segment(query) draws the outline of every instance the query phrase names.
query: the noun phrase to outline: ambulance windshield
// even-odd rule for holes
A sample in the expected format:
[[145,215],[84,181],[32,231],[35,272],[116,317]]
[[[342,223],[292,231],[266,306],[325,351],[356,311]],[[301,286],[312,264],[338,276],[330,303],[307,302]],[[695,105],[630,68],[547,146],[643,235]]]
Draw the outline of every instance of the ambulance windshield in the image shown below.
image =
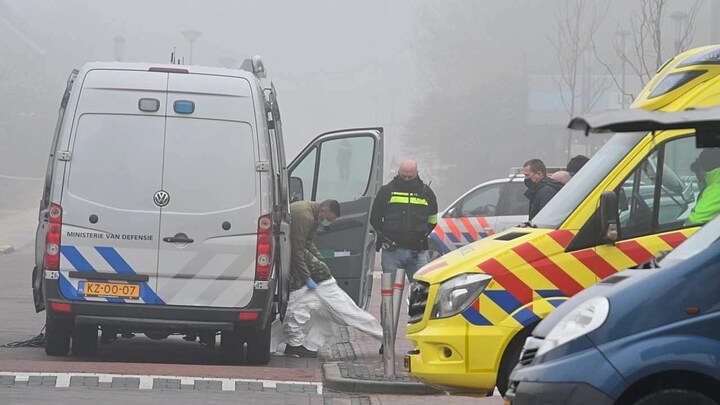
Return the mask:
[[547,204],[532,220],[535,227],[557,229],[567,217],[574,211],[597,186],[618,164],[647,134],[645,131],[635,133],[619,133],[613,136]]

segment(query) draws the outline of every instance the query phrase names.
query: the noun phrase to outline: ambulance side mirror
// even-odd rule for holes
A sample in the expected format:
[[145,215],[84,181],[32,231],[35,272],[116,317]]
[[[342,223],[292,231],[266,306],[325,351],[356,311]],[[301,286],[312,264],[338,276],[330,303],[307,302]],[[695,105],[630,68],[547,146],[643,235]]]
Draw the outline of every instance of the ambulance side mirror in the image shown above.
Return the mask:
[[600,219],[601,235],[603,239],[610,243],[614,243],[618,237],[618,202],[617,195],[612,191],[606,191],[602,193],[600,200],[599,215]]

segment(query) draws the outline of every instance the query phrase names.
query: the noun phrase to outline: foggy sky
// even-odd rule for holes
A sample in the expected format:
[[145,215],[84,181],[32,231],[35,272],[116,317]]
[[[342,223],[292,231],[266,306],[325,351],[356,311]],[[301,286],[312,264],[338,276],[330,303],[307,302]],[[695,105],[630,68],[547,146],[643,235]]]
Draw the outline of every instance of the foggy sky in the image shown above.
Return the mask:
[[[431,81],[463,81],[462,77],[428,77],[423,65],[430,58],[447,58],[449,64],[463,53],[483,55],[483,68],[468,74],[497,78],[497,72],[519,69],[521,62],[533,74],[552,74],[557,70],[554,50],[548,41],[555,33],[552,8],[561,0],[444,0],[283,1],[99,0],[0,0],[0,88],[28,88],[41,95],[24,101],[24,111],[0,123],[0,175],[35,178],[43,176],[58,104],[68,73],[87,62],[113,60],[117,58],[112,39],[119,35],[126,39],[121,57],[123,61],[167,62],[173,49],[189,63],[189,45],[180,32],[190,28],[203,33],[194,44],[193,64],[220,66],[220,58],[234,58],[238,63],[255,54],[261,55],[278,91],[289,158],[295,156],[307,142],[322,132],[344,128],[382,126],[386,128],[386,161],[408,157],[402,142],[413,141],[406,128]],[[454,37],[439,54],[429,54],[420,39],[435,34],[441,37],[453,29],[456,21],[446,21],[446,29],[428,33],[427,15],[440,8],[462,7],[473,2],[480,14],[467,17],[477,21],[474,32]],[[639,1],[613,0],[598,40],[608,42],[618,25],[626,22],[630,11]],[[501,144],[483,157],[502,172],[518,164],[518,149]],[[463,188],[491,179],[482,174],[458,171],[455,181]],[[706,44],[709,39],[709,13],[700,16],[694,46]],[[525,117],[489,116],[484,119],[500,123]],[[442,206],[457,197],[451,192],[437,196]],[[688,4],[685,0],[670,0],[668,12]],[[560,131],[568,120],[563,118],[554,123]],[[0,100],[1,109],[19,100]],[[437,134],[451,142],[460,142],[448,134]],[[461,70],[463,66],[448,66],[448,72]],[[420,161],[420,171],[433,163]],[[397,168],[387,167],[386,178]],[[470,111],[466,114],[483,115],[483,111]],[[3,191],[9,190],[7,180]]]

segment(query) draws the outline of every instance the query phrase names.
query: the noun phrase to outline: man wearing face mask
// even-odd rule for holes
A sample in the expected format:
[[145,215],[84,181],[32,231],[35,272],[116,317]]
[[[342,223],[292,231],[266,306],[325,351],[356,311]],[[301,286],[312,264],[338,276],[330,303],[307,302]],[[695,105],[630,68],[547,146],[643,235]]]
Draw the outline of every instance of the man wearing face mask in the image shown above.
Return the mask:
[[418,177],[417,162],[408,159],[402,162],[397,175],[394,179],[379,190],[372,207],[370,222],[378,234],[378,241],[377,250],[382,249],[382,268],[384,273],[394,273],[399,268],[403,268],[411,282],[416,271],[427,263],[428,236],[434,228],[437,222],[437,202],[433,190]]
[[543,161],[539,159],[531,159],[523,164],[523,173],[525,177],[524,183],[529,189],[523,194],[530,200],[529,209],[529,220],[532,220],[535,216],[552,198],[562,187],[563,183],[547,177],[546,172],[546,167]]

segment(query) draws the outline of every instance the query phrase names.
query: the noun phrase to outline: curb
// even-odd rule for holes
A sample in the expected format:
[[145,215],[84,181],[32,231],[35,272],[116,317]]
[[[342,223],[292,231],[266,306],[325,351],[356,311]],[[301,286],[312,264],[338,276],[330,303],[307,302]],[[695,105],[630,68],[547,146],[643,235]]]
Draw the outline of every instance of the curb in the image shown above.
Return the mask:
[[365,393],[406,394],[417,395],[436,394],[442,392],[420,382],[384,381],[354,379],[343,377],[338,366],[339,362],[325,362],[323,365],[323,387],[331,390],[345,392]]
[[0,244],[0,254],[4,254],[13,252],[15,250],[13,246],[8,244]]

